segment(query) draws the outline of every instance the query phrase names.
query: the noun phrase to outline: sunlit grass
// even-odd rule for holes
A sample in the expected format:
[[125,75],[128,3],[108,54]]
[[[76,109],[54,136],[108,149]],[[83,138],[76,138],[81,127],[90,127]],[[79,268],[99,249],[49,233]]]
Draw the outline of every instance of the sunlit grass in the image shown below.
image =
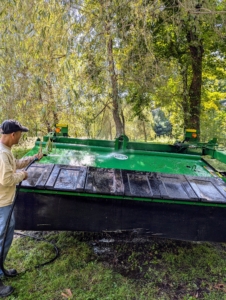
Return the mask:
[[144,244],[123,242],[111,244],[111,250],[118,259],[116,264],[111,258],[105,258],[95,255],[91,246],[92,242],[92,234],[83,234],[75,232],[63,232],[57,233],[51,232],[44,236],[50,242],[54,242],[60,250],[60,257],[52,263],[36,269],[36,265],[44,262],[54,257],[54,249],[50,244],[23,237],[15,239],[9,253],[6,263],[6,267],[16,267],[19,272],[30,270],[15,278],[7,279],[6,284],[10,284],[15,287],[15,291],[8,299],[41,299],[45,300],[62,299],[94,299],[127,299],[136,300],[151,299],[155,300],[162,299],[167,300],[176,299],[223,299],[226,292],[226,244],[220,244],[181,242],[177,242],[166,240],[153,240]]
[[[43,242],[38,242],[21,237],[15,240],[8,256],[6,266],[9,267],[16,267],[20,273],[29,267],[30,271],[12,279],[8,279],[6,283],[15,286],[15,292],[7,299],[41,299],[45,300],[49,299],[67,299],[61,295],[69,289],[73,296],[69,299],[94,299],[145,299],[137,289],[135,284],[129,279],[110,269],[105,268],[102,263],[98,262],[91,248],[85,243],[78,240],[75,233],[65,232],[67,233],[49,234],[46,238],[51,241],[55,241],[56,245],[60,248],[60,257],[53,263],[37,269],[34,268],[37,264],[49,259],[54,253],[53,248],[51,253],[51,247]],[[153,288],[144,293],[152,298],[153,295]]]

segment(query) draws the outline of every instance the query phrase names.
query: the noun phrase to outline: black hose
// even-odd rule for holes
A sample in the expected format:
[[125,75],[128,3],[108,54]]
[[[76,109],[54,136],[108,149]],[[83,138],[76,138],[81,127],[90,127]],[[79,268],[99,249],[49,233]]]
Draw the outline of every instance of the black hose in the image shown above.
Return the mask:
[[[35,239],[39,241],[43,241],[50,244],[54,247],[55,251],[55,256],[51,259],[48,261],[35,266],[34,267],[34,268],[38,268],[45,265],[52,263],[55,259],[59,257],[59,250],[55,244],[44,239],[29,235],[17,232],[14,233],[17,235],[18,235],[31,238]],[[18,274],[18,275],[24,273],[28,271],[28,269],[24,271]],[[33,268],[29,269],[30,270]]]
[[[10,277],[14,277],[22,273],[25,273],[27,270],[23,272],[15,274],[15,275],[10,274],[5,270],[4,265],[4,249],[7,235],[11,218],[16,201],[17,198],[19,193],[22,182],[23,181],[21,181],[18,186],[16,190],[16,191],[13,202],[12,201],[12,206],[7,219],[4,231],[2,246],[0,256],[0,267],[3,272],[5,276]],[[34,267],[37,268],[43,266],[52,262],[59,256],[59,250],[56,245],[50,242],[43,239],[28,235],[17,233],[15,234],[17,234],[30,237],[31,238],[44,241],[53,245],[55,249],[55,257],[49,261],[46,262],[36,266]],[[32,160],[25,169],[26,171],[36,160],[37,162],[38,158],[34,158],[36,159]]]

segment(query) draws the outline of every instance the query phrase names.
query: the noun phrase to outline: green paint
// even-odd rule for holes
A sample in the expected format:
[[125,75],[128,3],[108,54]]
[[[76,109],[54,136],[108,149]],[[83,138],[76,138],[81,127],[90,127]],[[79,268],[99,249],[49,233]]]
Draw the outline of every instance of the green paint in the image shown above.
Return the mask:
[[215,151],[214,154],[213,158],[214,158],[225,164],[226,164],[226,151],[220,150],[222,151]]
[[204,156],[203,159],[205,161],[217,171],[220,172],[226,172],[226,164],[215,158],[210,157],[208,156]]
[[[39,162],[47,165],[47,163],[71,165],[76,166],[90,166],[102,168],[110,168],[139,171],[150,172],[158,172],[172,174],[181,174],[195,176],[202,176],[209,177],[213,176],[205,169],[206,163],[202,160],[201,156],[196,155],[173,153],[162,152],[135,150],[115,151],[106,147],[84,146],[78,147],[73,144],[73,149],[61,148],[58,144],[54,144],[52,151]],[[39,151],[39,146],[37,145],[26,155],[31,155]],[[61,144],[62,148],[65,144]]]

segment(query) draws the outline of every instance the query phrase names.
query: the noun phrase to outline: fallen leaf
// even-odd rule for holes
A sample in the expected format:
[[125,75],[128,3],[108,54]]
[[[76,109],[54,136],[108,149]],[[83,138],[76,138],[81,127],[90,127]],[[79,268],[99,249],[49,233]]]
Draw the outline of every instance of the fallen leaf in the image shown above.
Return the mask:
[[72,297],[73,295],[70,289],[65,289],[65,293],[61,293],[62,296],[68,299]]
[[213,287],[215,288],[222,291],[226,292],[226,285],[221,283],[217,284]]

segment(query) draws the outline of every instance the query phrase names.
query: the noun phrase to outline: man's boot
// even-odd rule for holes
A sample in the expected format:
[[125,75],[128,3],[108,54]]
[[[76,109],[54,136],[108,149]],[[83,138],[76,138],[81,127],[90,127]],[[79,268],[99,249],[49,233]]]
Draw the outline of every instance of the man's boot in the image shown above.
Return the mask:
[[7,277],[8,274],[9,277],[12,276],[10,277],[18,275],[17,271],[14,269],[10,269],[6,270],[5,268],[4,272],[5,271]]
[[11,286],[5,286],[2,281],[1,279],[0,282],[0,298],[5,297],[10,295],[14,290]]

